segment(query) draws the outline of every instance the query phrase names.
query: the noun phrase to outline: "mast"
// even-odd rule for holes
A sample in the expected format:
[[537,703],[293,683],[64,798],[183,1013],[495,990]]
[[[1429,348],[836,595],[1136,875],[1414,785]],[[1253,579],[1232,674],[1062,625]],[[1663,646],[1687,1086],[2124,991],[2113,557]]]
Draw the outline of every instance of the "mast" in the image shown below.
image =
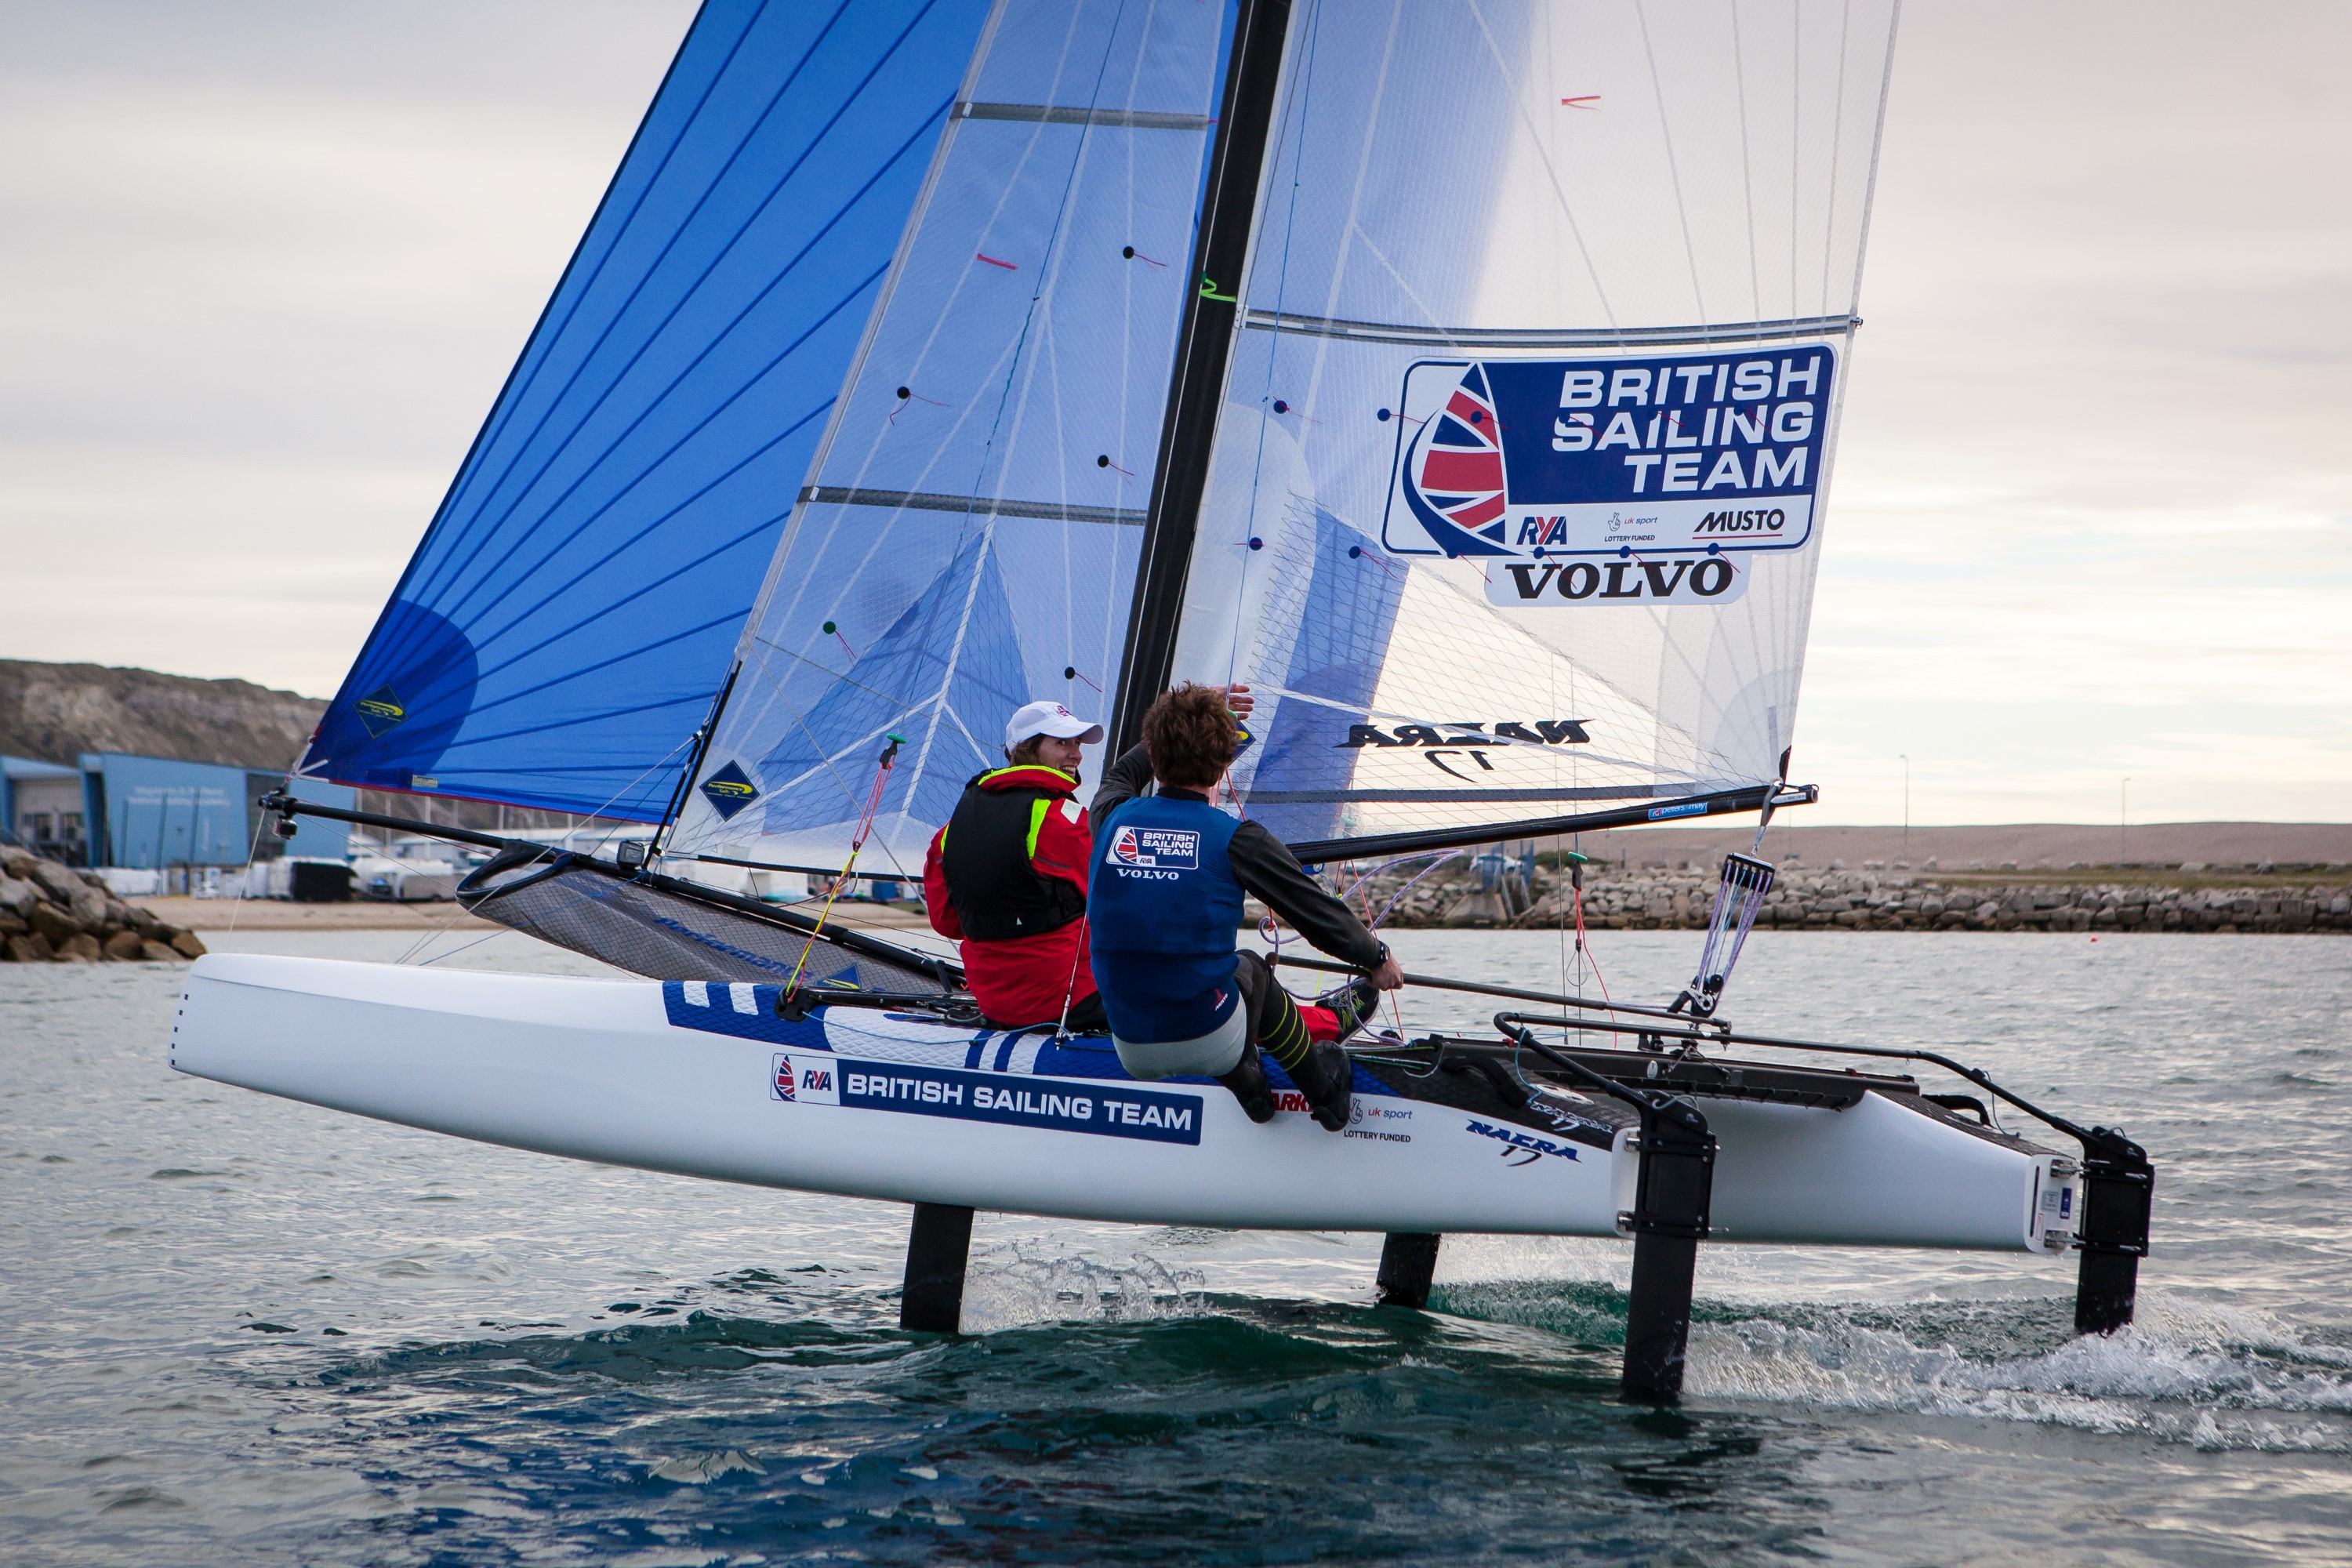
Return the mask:
[[1110,727],[1110,755],[1117,756],[1139,740],[1142,716],[1169,678],[1231,349],[1286,45],[1290,0],[1241,0],[1192,259],[1196,287],[1187,294]]

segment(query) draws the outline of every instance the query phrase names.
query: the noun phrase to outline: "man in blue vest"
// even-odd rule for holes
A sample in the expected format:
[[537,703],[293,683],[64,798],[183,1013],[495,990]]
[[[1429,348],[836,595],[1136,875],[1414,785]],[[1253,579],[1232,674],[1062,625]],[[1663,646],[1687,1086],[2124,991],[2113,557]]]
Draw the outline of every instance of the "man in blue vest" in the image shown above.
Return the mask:
[[1304,1095],[1318,1123],[1336,1132],[1349,1126],[1353,1068],[1338,1041],[1313,1039],[1298,1008],[1260,956],[1236,949],[1245,895],[1255,896],[1325,952],[1369,973],[1335,999],[1340,1039],[1370,1016],[1378,991],[1401,987],[1402,973],[1383,942],[1302,870],[1286,847],[1257,823],[1235,820],[1209,798],[1238,752],[1241,734],[1225,689],[1187,684],[1161,696],[1144,717],[1142,742],[1111,765],[1093,804],[1094,854],[1087,891],[1092,967],[1122,1065],[1133,1078],[1207,1075],[1230,1089],[1254,1121],[1269,1121],[1277,1110],[1260,1058],[1271,1054]]

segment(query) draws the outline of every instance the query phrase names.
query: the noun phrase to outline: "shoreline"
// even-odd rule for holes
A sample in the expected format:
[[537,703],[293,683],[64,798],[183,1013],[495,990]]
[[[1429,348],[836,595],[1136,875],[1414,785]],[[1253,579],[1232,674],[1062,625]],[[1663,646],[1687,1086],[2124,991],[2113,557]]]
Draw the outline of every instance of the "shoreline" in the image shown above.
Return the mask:
[[[407,903],[371,900],[308,903],[266,899],[158,897],[127,900],[174,927],[195,931],[320,930],[427,931],[436,930],[494,931],[509,928],[466,912],[455,903],[446,900]],[[830,923],[848,927],[886,930],[929,929],[921,910],[861,903],[835,905]]]
[[[1753,928],[1766,930],[2174,931],[2186,933],[2298,932],[2352,934],[2352,885],[2341,872],[2293,871],[2258,876],[2103,870],[1968,872],[1810,869],[1792,865],[1781,867]],[[1530,889],[1509,875],[1496,889],[1462,876],[1402,890],[1392,878],[1375,878],[1368,889],[1374,910],[1392,897],[1402,900],[1384,924],[1398,929],[1551,929],[1573,920],[1576,898],[1565,876],[1538,865]],[[1581,900],[1587,929],[1705,929],[1717,888],[1716,868],[1700,861],[1670,868],[1587,866]]]

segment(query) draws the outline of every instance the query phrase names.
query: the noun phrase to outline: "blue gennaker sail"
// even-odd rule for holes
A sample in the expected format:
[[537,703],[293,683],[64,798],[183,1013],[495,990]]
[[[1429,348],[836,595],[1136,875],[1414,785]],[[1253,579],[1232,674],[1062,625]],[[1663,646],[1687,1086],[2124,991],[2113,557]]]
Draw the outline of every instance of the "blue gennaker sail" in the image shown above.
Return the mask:
[[1002,761],[1004,721],[1029,700],[1052,697],[1100,720],[1112,700],[1152,488],[1199,209],[1231,30],[1228,5],[1142,0],[1004,0],[982,42],[934,160],[918,212],[740,644],[730,697],[667,852],[836,866],[862,816],[888,735],[903,739],[880,799],[867,866],[914,871],[970,776]]
[[709,0],[698,16],[562,280],[392,597],[315,735],[299,771],[352,784],[652,821],[672,798],[891,268],[991,9],[986,0]]

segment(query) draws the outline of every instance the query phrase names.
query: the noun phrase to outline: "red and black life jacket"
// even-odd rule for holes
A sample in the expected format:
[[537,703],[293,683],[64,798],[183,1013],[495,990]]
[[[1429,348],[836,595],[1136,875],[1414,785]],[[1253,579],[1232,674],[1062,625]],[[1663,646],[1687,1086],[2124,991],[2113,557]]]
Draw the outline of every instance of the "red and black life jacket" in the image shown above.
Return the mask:
[[1035,764],[983,772],[969,783],[940,837],[940,852],[950,902],[966,938],[984,942],[1004,942],[1055,931],[1085,916],[1086,893],[1070,880],[1041,874],[1035,865],[1041,836],[1048,833],[1050,817],[1066,814],[1063,805],[1071,800],[1078,781],[1054,769]]

